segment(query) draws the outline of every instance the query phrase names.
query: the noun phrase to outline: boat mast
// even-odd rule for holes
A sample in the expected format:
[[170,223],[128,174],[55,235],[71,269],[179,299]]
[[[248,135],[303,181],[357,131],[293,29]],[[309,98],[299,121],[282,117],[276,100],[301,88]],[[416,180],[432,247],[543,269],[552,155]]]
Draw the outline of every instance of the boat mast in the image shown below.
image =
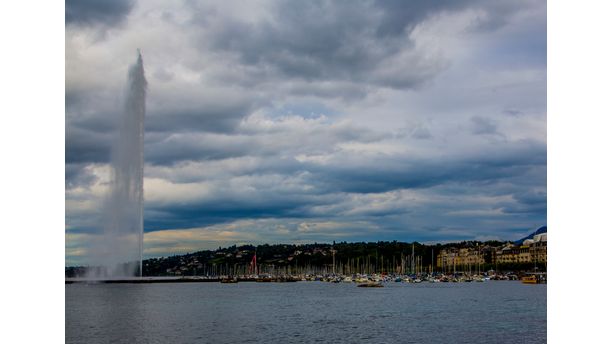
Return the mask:
[[412,245],[411,263],[411,273],[414,274],[415,267],[414,250],[414,242]]
[[431,253],[432,251],[431,260],[431,267],[430,271],[431,275],[433,275],[434,269],[434,250],[432,247]]
[[333,275],[335,275],[336,274],[335,269],[336,268],[335,263],[335,252],[336,252],[333,247],[332,245],[332,259],[333,269],[332,267]]

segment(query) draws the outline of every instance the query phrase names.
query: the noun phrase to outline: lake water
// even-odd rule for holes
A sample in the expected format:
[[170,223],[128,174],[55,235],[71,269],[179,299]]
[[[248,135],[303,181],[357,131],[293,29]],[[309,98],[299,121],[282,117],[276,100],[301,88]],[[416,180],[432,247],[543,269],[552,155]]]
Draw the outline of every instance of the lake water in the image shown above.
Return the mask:
[[384,288],[358,288],[351,283],[300,282],[292,283],[261,283],[245,282],[234,284],[206,283],[134,284],[70,284],[65,286],[66,298],[66,343],[309,343],[313,342],[372,343],[546,343],[546,285],[526,285],[516,281],[488,281],[483,283],[386,283]]

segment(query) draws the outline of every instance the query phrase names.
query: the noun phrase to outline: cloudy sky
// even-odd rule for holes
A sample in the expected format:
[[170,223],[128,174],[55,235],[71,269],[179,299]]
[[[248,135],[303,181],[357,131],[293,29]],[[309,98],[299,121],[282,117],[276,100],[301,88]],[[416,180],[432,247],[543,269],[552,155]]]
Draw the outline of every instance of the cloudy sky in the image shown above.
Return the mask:
[[110,150],[115,133],[115,118],[121,111],[128,66],[135,61],[137,47],[142,50],[149,87],[145,128],[145,256],[153,257],[241,243],[286,243],[389,240],[439,242],[473,239],[516,239],[546,223],[546,3],[542,1],[223,1],[67,1],[66,8],[65,56],[66,60],[66,265],[87,263],[87,247],[101,229],[101,207],[108,187]]

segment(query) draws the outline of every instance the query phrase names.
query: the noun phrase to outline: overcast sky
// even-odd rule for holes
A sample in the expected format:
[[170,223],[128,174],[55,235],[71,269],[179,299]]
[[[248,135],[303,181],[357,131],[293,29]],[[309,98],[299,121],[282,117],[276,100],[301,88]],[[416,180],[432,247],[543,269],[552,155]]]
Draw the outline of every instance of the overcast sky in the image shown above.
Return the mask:
[[517,239],[546,223],[546,1],[174,1],[67,1],[66,10],[66,265],[84,264],[88,245],[100,229],[102,203],[108,187],[110,150],[115,133],[115,116],[120,113],[128,66],[135,61],[137,47],[142,51],[149,87],[145,125],[145,257],[161,256],[242,243],[286,243],[389,240],[437,242],[477,239]]

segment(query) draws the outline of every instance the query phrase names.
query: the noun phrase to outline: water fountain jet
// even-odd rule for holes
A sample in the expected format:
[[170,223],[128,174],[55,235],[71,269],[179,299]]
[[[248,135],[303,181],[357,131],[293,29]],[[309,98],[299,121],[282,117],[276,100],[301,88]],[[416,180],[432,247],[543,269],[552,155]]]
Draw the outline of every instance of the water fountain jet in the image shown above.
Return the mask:
[[124,110],[118,122],[118,135],[113,144],[111,165],[112,171],[109,194],[104,209],[104,216],[105,222],[101,238],[93,244],[91,255],[94,265],[99,267],[94,272],[90,273],[90,278],[99,279],[112,279],[138,276],[142,277],[143,231],[143,185],[144,157],[143,153],[145,105],[147,82],[145,77],[142,57],[139,49],[136,63],[129,68]]

